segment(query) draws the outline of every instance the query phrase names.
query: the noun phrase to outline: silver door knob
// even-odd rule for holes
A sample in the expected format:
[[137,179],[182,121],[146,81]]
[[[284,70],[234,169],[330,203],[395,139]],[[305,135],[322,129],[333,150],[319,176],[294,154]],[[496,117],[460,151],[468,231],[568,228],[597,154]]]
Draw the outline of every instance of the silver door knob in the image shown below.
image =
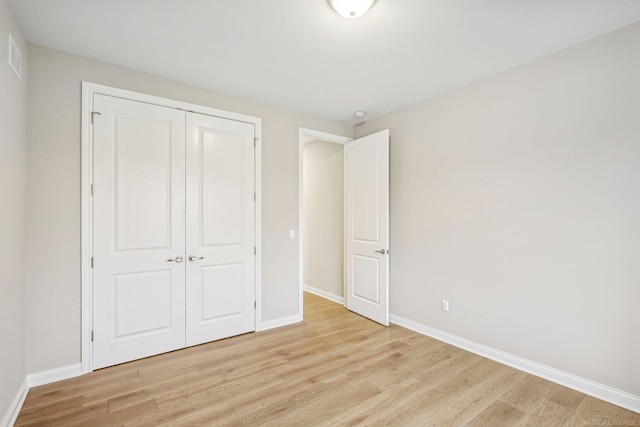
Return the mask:
[[178,256],[173,259],[168,259],[167,262],[173,262],[180,263],[184,260],[182,256]]
[[196,261],[197,260],[201,260],[205,258],[203,257],[198,257],[194,255],[190,255],[188,258],[189,261],[192,262]]
[[388,253],[388,251],[384,249],[380,249],[382,250],[377,250],[374,252],[378,253],[383,254],[383,255]]

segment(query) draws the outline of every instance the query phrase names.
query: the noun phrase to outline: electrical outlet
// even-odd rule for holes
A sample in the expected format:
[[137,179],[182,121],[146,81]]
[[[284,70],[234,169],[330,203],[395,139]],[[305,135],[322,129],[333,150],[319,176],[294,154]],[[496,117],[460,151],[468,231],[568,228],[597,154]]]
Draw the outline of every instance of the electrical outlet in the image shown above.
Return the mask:
[[449,310],[449,301],[447,300],[442,299],[441,302],[441,310],[445,312],[448,312]]
[[295,238],[295,230],[289,230],[289,238],[290,240],[294,240]]

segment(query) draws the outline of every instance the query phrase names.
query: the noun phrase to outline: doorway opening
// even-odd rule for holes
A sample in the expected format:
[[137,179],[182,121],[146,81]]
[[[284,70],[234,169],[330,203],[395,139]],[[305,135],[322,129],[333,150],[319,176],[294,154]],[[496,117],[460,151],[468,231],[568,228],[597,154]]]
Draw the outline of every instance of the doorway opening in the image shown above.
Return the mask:
[[301,128],[299,143],[299,313],[303,314],[303,296],[305,291],[315,294],[343,305],[345,304],[345,181],[345,146],[352,138]]

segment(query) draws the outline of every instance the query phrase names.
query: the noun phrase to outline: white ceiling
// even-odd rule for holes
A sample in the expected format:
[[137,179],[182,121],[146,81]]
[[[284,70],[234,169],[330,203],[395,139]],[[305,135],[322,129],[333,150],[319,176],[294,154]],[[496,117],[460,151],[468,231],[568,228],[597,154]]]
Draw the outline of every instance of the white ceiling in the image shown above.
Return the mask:
[[30,42],[197,85],[212,90],[235,94],[351,123],[354,110],[366,110],[369,118],[400,108],[640,20],[640,0],[378,0],[370,12],[358,20],[348,20],[336,14],[324,0],[10,0]]

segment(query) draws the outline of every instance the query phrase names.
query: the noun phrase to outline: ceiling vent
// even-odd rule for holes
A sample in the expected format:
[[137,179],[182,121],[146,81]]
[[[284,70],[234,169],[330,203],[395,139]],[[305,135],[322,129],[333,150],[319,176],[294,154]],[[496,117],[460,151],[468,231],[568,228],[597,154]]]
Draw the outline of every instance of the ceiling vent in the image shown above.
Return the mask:
[[9,34],[9,55],[8,62],[11,67],[16,75],[21,81],[22,64],[21,53],[11,34]]

